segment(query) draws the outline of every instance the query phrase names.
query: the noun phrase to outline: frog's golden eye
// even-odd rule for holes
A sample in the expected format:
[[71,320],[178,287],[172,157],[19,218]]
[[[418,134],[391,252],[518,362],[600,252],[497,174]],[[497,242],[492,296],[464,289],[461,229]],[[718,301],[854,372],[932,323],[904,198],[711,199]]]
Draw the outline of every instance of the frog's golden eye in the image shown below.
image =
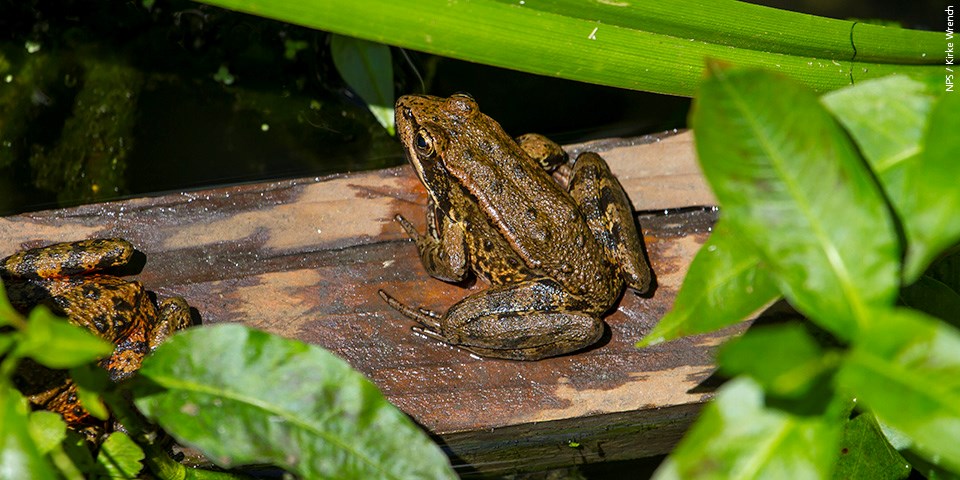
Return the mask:
[[420,128],[417,132],[414,139],[414,144],[419,153],[423,155],[430,155],[434,152],[433,139],[426,130]]

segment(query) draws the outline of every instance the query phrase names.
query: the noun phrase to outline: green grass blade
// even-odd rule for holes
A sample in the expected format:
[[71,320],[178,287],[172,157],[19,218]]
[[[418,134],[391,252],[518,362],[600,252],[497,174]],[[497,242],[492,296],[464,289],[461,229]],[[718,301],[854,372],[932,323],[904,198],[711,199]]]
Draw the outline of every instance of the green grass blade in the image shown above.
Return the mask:
[[[624,88],[679,95],[691,96],[700,82],[707,58],[782,72],[819,91],[833,90],[859,80],[897,73],[919,77],[942,72],[938,56],[942,46],[942,34],[887,28],[785,12],[728,0],[701,5],[671,0],[650,7],[651,2],[616,8],[591,3],[589,9],[569,1],[551,2],[537,10],[520,2],[423,0],[415,3],[380,0],[336,1],[318,0],[208,0],[204,3],[373,41],[526,72]],[[749,27],[731,33],[738,23]],[[700,7],[714,13],[697,14]]]

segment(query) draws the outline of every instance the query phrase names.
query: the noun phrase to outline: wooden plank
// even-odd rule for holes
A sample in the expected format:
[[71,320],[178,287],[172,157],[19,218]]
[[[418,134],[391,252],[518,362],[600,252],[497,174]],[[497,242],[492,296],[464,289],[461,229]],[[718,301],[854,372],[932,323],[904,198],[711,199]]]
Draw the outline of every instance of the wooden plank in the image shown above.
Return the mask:
[[600,142],[570,146],[572,152],[590,149],[603,152],[637,209],[658,288],[645,299],[629,291],[607,319],[608,333],[598,345],[578,354],[534,362],[482,359],[411,333],[411,322],[386,306],[376,293],[381,287],[408,303],[441,311],[481,285],[455,286],[430,278],[420,265],[415,248],[392,218],[399,212],[424,229],[425,192],[408,166],[363,173],[235,186],[18,215],[0,219],[0,256],[25,247],[85,238],[119,236],[129,239],[147,258],[137,278],[162,297],[180,295],[199,311],[204,324],[236,322],[329,348],[372,379],[390,399],[436,437],[464,470],[488,472],[647,456],[669,451],[710,393],[697,387],[712,374],[711,351],[730,331],[686,339],[641,350],[633,346],[670,307],[690,260],[708,235],[716,214],[708,209],[666,210],[714,203],[698,171],[689,133]]

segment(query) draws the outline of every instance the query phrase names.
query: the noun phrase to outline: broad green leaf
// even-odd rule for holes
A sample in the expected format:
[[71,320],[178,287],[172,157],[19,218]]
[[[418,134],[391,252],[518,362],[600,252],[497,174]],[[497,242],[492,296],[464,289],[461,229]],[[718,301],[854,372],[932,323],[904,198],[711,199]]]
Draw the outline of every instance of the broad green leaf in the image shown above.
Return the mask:
[[13,325],[19,320],[22,320],[22,316],[13,307],[10,303],[6,294],[6,289],[1,279],[0,282],[0,326]]
[[59,414],[47,411],[36,411],[29,414],[29,427],[31,436],[41,454],[48,454],[63,442],[66,438],[66,424]]
[[82,406],[95,417],[102,420],[106,420],[111,416],[101,396],[101,394],[113,386],[106,371],[98,366],[90,364],[84,364],[70,369],[70,377],[73,381],[76,387],[78,397]]
[[903,76],[892,76],[871,80],[825,94],[821,98],[822,103],[830,110],[856,141],[874,171],[883,183],[888,194],[899,199],[905,194],[902,181],[903,171],[902,167],[905,163],[914,161],[920,152],[921,138],[927,122],[928,113],[935,99],[934,94],[926,84]]
[[377,120],[392,136],[395,132],[394,115],[394,88],[392,62],[389,48],[385,45],[355,38],[333,35],[330,44],[333,62],[341,76],[346,82],[366,103],[371,112]]
[[704,82],[692,115],[698,155],[705,175],[723,208],[724,219],[746,243],[742,248],[755,248],[778,282],[781,291],[796,308],[840,338],[851,339],[860,324],[870,321],[865,314],[870,306],[892,305],[899,286],[899,244],[883,196],[845,133],[822,106],[812,92],[783,77],[761,71],[713,66],[711,77]]
[[28,357],[47,367],[61,369],[72,367],[87,363],[107,355],[113,351],[114,346],[80,327],[75,326],[51,313],[47,308],[41,305],[32,310],[28,318],[28,326],[23,332],[23,339],[14,350],[14,355],[21,357]]
[[913,284],[903,289],[901,293],[901,300],[905,305],[941,319],[955,326],[960,328],[960,294],[942,282],[928,275],[923,275]]
[[222,467],[256,463],[272,463],[307,478],[456,478],[441,450],[401,412],[387,402],[375,386],[340,359],[320,348],[235,325],[219,325],[188,330],[173,336],[144,361],[138,375],[149,382],[134,385],[137,407],[180,441],[198,447]]
[[765,407],[761,387],[750,379],[738,378],[721,387],[715,400],[704,408],[699,419],[655,474],[654,479],[755,479],[766,478],[819,479],[828,478],[836,458],[840,431],[838,426],[819,417],[801,417]]
[[919,312],[905,309],[873,311],[874,320],[858,337],[837,377],[838,384],[855,395],[861,407],[873,412],[879,420],[911,438],[915,449],[933,463],[960,473],[960,331]]
[[123,432],[114,432],[104,441],[97,456],[97,462],[108,478],[115,479],[135,479],[142,469],[141,462],[144,458],[144,453],[138,445]]
[[474,0],[470,1],[422,0],[415,3],[384,0],[320,1],[283,0],[205,0],[206,3],[376,42],[537,74],[632,89],[691,96],[702,79],[706,58],[780,71],[822,92],[860,81],[893,73],[916,76],[942,73],[943,33],[915,31],[810,16],[727,0],[700,1],[662,0],[655,2],[563,2]]
[[908,246],[905,263],[905,278],[910,281],[918,277],[937,256],[960,240],[960,189],[958,183],[960,172],[960,138],[957,134],[960,129],[960,96],[953,94],[945,94],[933,105],[922,144],[922,153],[916,161],[908,163],[905,167],[904,189],[908,192],[901,201],[896,204],[901,214],[908,241]]
[[802,325],[796,322],[782,324],[752,327],[742,336],[732,340],[723,345],[718,353],[717,362],[723,372],[731,376],[745,374],[760,384],[766,392],[785,397],[797,397],[806,393],[821,376],[836,365],[836,357],[833,353],[826,354],[808,333]]
[[840,446],[840,455],[833,478],[854,480],[899,479],[907,478],[911,471],[910,465],[891,444],[887,441],[874,416],[868,413],[863,413],[845,424]]
[[908,244],[904,277],[906,283],[913,283],[941,251],[960,240],[960,217],[954,214],[960,207],[960,197],[953,180],[960,177],[960,143],[954,134],[960,126],[956,110],[960,105],[952,95],[942,96],[942,87],[901,76],[892,76],[867,82],[823,95],[823,100],[856,140],[882,183],[903,224]]
[[778,292],[775,284],[762,267],[759,257],[750,249],[744,249],[742,244],[722,219],[715,227],[708,241],[703,245],[691,264],[675,301],[673,308],[636,346],[643,347],[686,336],[716,330],[743,320],[751,313],[777,298]]
[[26,479],[48,480],[55,477],[54,469],[45,458],[31,436],[28,421],[29,410],[25,399],[10,385],[4,380],[0,380],[0,478],[13,480]]

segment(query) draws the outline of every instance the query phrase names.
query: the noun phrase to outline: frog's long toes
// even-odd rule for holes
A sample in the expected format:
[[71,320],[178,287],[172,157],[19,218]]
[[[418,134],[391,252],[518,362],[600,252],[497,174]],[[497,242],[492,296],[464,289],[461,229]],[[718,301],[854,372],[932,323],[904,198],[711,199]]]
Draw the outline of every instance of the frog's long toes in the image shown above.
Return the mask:
[[414,333],[443,343],[449,343],[447,339],[442,336],[437,332],[430,328],[429,327],[425,328],[415,326],[410,328]]

